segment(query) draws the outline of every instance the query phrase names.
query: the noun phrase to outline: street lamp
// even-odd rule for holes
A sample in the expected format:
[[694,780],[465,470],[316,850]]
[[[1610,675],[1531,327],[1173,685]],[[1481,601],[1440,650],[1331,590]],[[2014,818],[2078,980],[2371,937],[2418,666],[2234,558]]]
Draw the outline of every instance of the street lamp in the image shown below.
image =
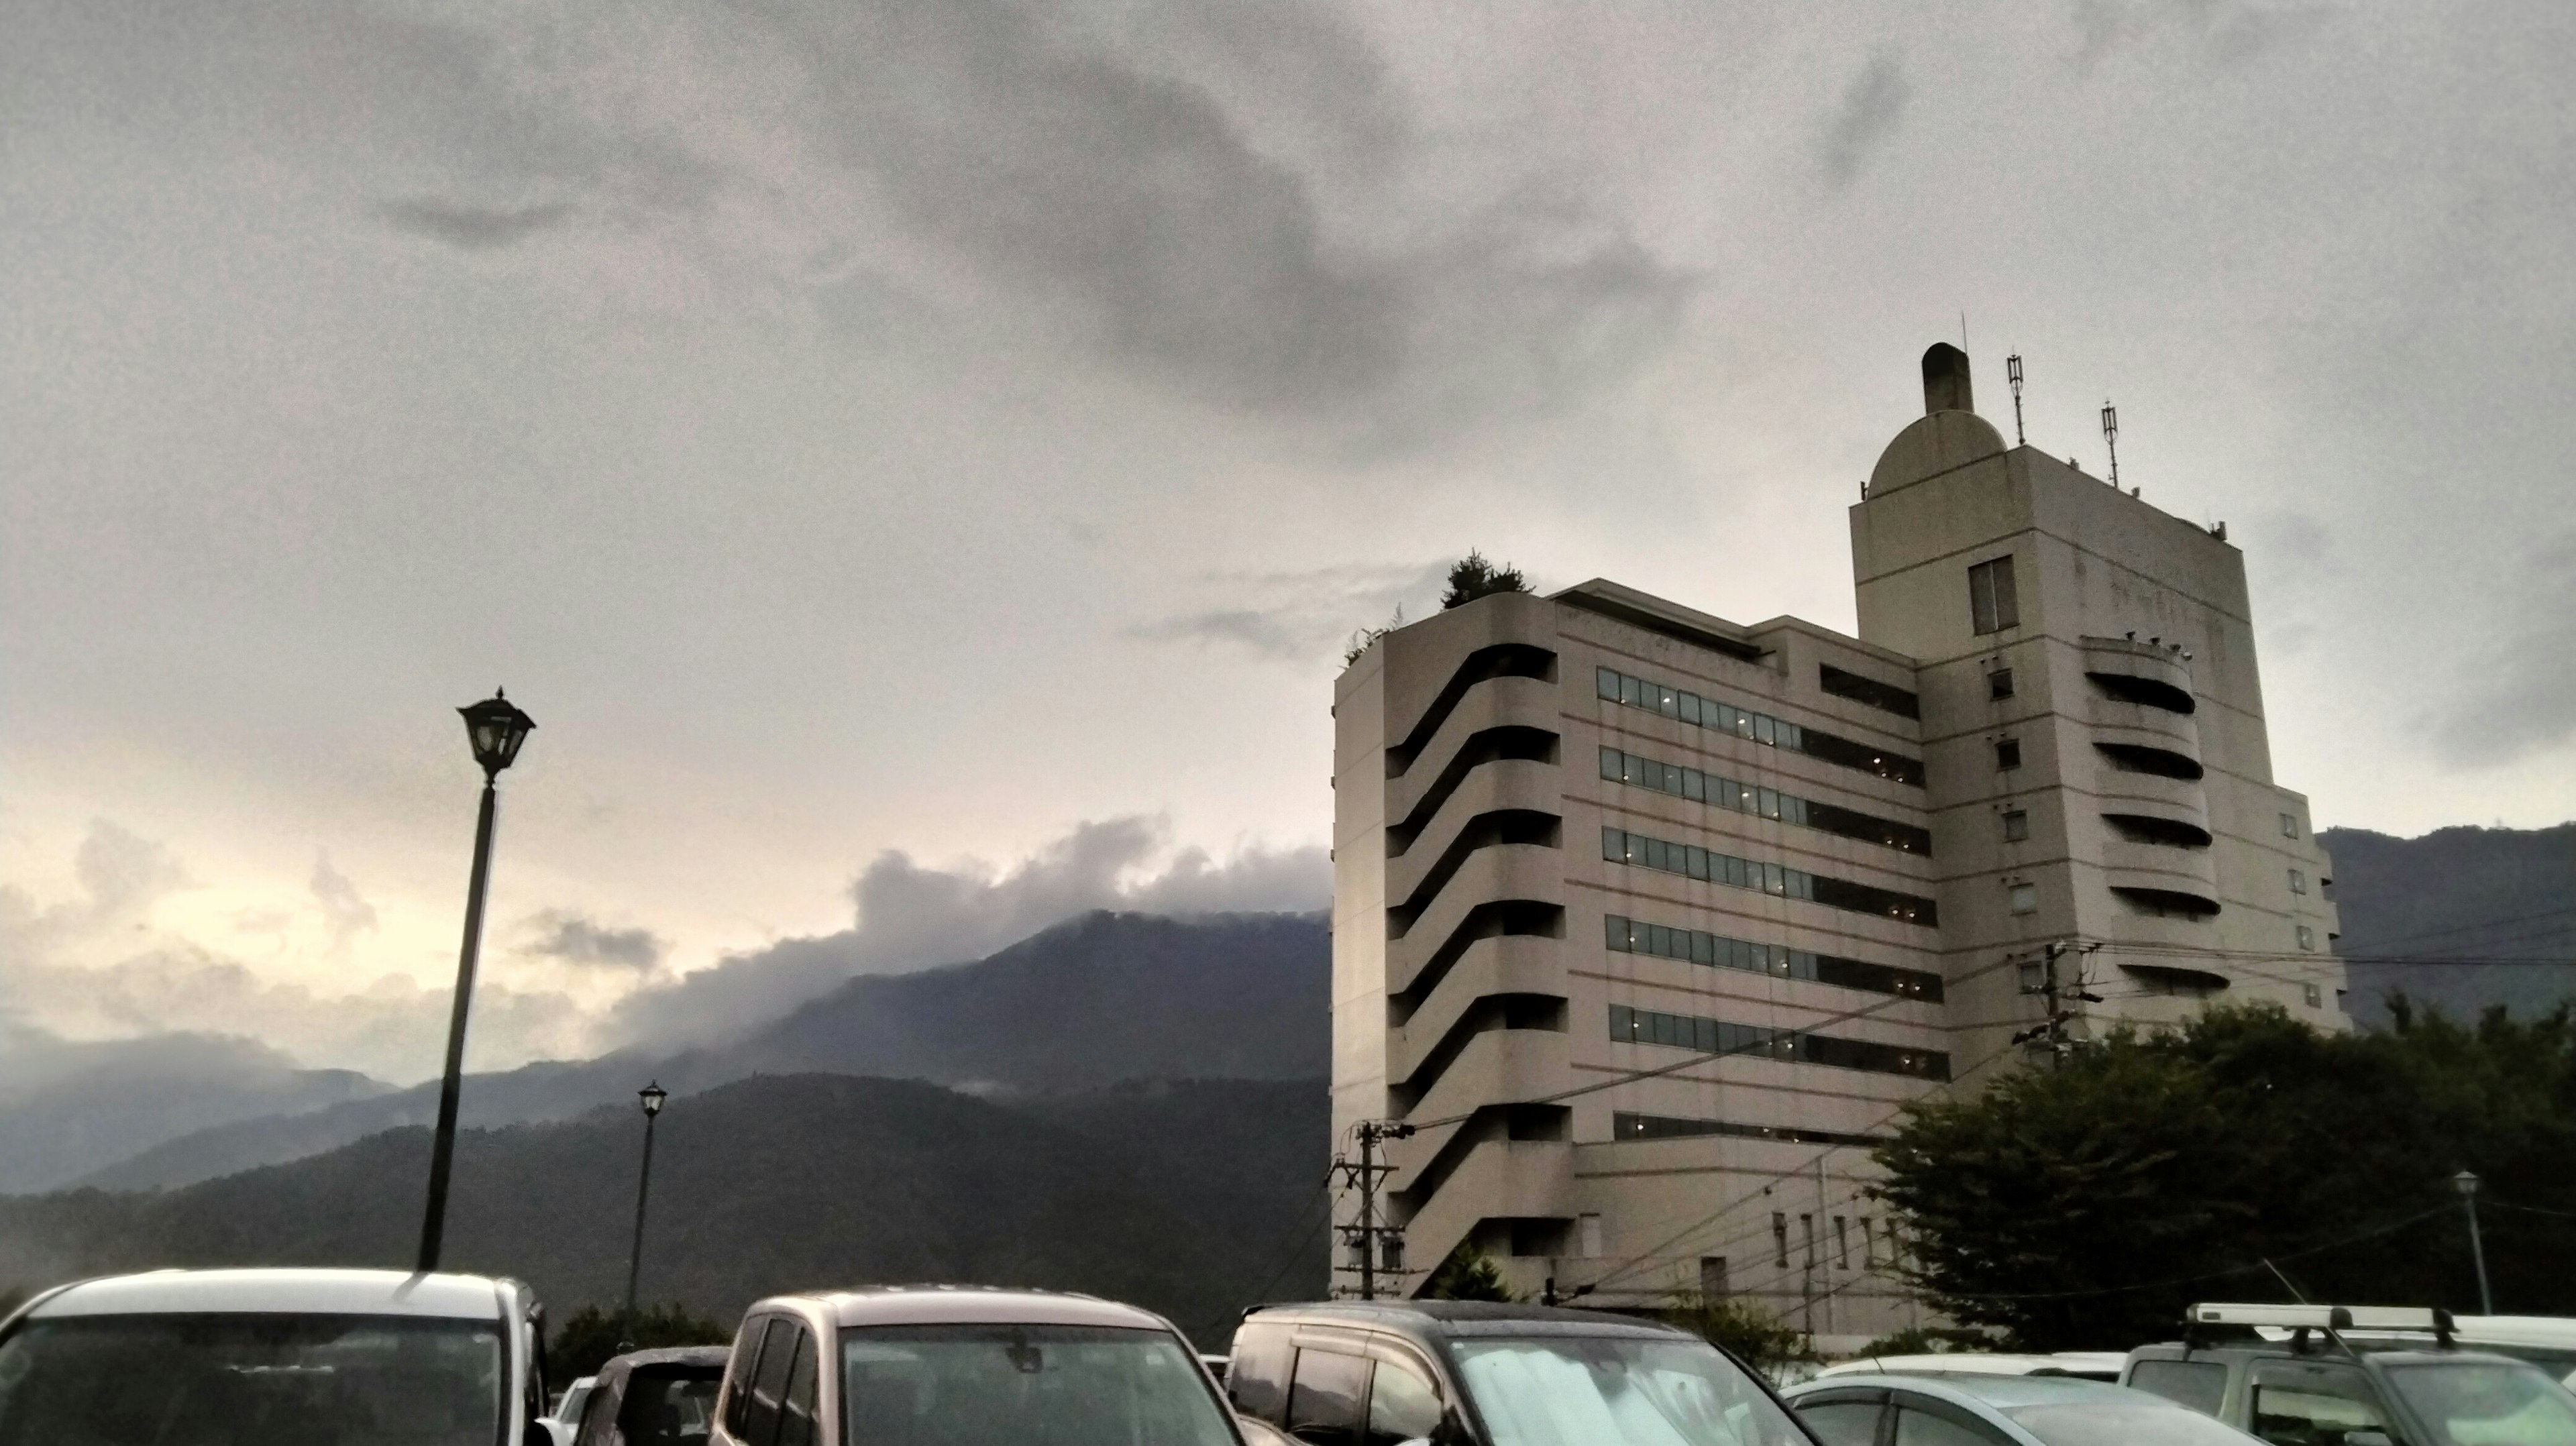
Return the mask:
[[419,1273],[434,1272],[439,1266],[459,1104],[462,1058],[480,941],[496,809],[496,775],[510,766],[535,722],[497,690],[494,697],[458,710],[466,722],[472,754],[487,776],[480,802],[457,984],[454,993],[418,1266]]
[[632,1349],[641,1251],[646,1214],[655,1124],[669,1094],[654,1081],[637,1093],[646,1122],[625,1304],[623,1333],[627,1339],[621,1343],[620,1350]]
[[2494,1310],[2475,1207],[2475,1199],[2480,1184],[2479,1177],[2464,1168],[2453,1177],[2451,1183],[2463,1199],[2480,1293],[2482,1314],[2493,1316]]

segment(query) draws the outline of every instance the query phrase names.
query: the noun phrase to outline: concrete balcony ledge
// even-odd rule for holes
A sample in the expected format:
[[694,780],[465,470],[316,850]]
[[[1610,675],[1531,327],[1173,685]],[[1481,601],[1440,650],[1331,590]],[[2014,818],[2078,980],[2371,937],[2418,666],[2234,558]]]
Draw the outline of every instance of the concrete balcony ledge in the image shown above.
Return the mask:
[[2103,695],[2186,716],[2197,710],[2190,668],[2177,651],[2142,640],[2088,636],[2081,639],[2082,663],[2088,678]]
[[2120,886],[2166,888],[2189,892],[2215,901],[2218,895],[2215,851],[2206,848],[2192,849],[2129,841],[2114,835],[2104,841],[2101,855],[2107,882]]
[[2148,805],[2150,810],[2206,828],[2209,816],[2204,785],[2202,781],[2177,779],[2119,769],[2097,755],[2093,786],[2103,812],[2118,812],[2138,804]]
[[1434,1120],[1467,1115],[1482,1107],[1511,1101],[1543,1098],[1571,1088],[1570,1035],[1565,1031],[1497,1028],[1474,1035],[1434,1078],[1422,1083],[1422,1090],[1403,1112],[1406,1119]]

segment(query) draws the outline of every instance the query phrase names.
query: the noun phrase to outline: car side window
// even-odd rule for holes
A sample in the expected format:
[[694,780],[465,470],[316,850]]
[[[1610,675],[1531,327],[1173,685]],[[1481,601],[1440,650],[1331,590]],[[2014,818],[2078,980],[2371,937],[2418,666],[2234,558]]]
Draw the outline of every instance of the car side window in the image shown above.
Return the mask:
[[797,1324],[783,1317],[770,1320],[739,1436],[746,1446],[773,1446],[777,1439],[782,1403],[802,1332]]
[[817,1351],[815,1338],[811,1332],[800,1332],[793,1363],[780,1409],[780,1423],[775,1446],[812,1446],[818,1437],[815,1416],[817,1392]]
[[2125,1385],[2155,1394],[2208,1415],[2217,1416],[2223,1407],[2228,1374],[2227,1365],[2213,1361],[2149,1360],[2138,1360],[2131,1368]]
[[615,1439],[618,1392],[594,1387],[585,1401],[575,1437],[575,1446],[615,1446]]
[[1877,1400],[1842,1400],[1798,1405],[1795,1414],[1825,1446],[1875,1446],[1883,1405]]
[[2284,1365],[2257,1366],[2252,1391],[2250,1430],[2275,1446],[2341,1446],[2346,1436],[2355,1431],[2390,1432],[2387,1420],[2368,1381],[2356,1371],[2338,1368]]
[[1288,1433],[1315,1446],[1359,1446],[1362,1396],[1367,1384],[1370,1362],[1361,1357],[1323,1349],[1299,1348],[1286,1412]]
[[1374,1361],[1365,1438],[1367,1446],[1401,1446],[1405,1443],[1426,1440],[1436,1431],[1444,1413],[1437,1393],[1429,1381],[1412,1369],[1384,1359]]
[[1292,1350],[1286,1328],[1248,1325],[1238,1328],[1232,1344],[1225,1385],[1229,1399],[1239,1414],[1275,1425],[1284,1424]]
[[739,1331],[728,1365],[729,1385],[724,1408],[723,1429],[737,1440],[745,1440],[751,1403],[753,1383],[770,1318],[755,1317],[745,1322]]
[[1894,1446],[2009,1446],[2001,1435],[1987,1428],[1972,1424],[1961,1416],[1926,1405],[1909,1402],[1898,1405]]

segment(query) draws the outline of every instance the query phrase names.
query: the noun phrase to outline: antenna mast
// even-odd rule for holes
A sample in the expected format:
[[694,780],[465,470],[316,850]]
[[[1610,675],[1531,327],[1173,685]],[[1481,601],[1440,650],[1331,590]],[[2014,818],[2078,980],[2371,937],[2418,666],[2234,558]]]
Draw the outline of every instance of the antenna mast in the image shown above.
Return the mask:
[[2118,432],[2118,421],[2115,407],[2107,399],[2100,412],[2102,430],[2109,452],[2110,484],[2117,488],[2119,479],[2116,450],[2116,439]]
[[2016,352],[2009,355],[2006,360],[2008,381],[2013,399],[2016,427],[2016,446],[2027,445],[2023,423],[2022,394],[2023,388],[2023,366],[2021,356]]

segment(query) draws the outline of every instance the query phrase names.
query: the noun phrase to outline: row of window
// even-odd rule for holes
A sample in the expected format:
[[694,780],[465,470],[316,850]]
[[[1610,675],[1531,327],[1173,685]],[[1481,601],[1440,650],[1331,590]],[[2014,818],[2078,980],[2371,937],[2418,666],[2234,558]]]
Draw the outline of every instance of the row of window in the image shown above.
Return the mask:
[[1741,812],[1866,841],[1912,853],[1930,854],[1932,840],[1928,830],[1708,773],[1703,770],[1641,757],[1607,746],[1600,748],[1600,773],[1603,778]]
[[1597,694],[1602,699],[1771,746],[1787,748],[1819,759],[1918,787],[1924,782],[1922,761],[1763,714],[1603,667],[1596,670]]
[[1609,1031],[1612,1042],[1646,1044],[1687,1049],[1709,1055],[1732,1054],[1936,1080],[1949,1079],[1949,1059],[1947,1053],[1790,1030],[1776,1030],[1702,1017],[1670,1014],[1613,1004],[1609,1006]]
[[1937,904],[1931,899],[1811,873],[1777,864],[1755,861],[1607,827],[1603,829],[1604,860],[1668,872],[1695,879],[1810,901],[1838,908],[1937,928]]
[[1637,953],[1936,1002],[1943,1000],[1941,975],[1760,943],[1608,915],[1606,919],[1606,946],[1613,952]]
[[1718,1120],[1657,1116],[1617,1111],[1613,1116],[1613,1136],[1616,1141],[1721,1136],[1809,1144],[1873,1146],[1881,1142],[1877,1137],[1788,1127],[1753,1125]]
[[1819,685],[1822,691],[1911,719],[1920,719],[1920,697],[1912,691],[1847,671],[1828,664],[1819,664]]
[[[1881,1220],[1875,1230],[1870,1217],[1858,1217],[1848,1223],[1858,1225],[1864,1267],[1874,1269],[1880,1266],[1883,1236],[1884,1263],[1892,1267],[1901,1263],[1903,1243],[1896,1220]],[[1834,1214],[1831,1219],[1833,1264],[1837,1269],[1851,1270],[1853,1262],[1846,1216]],[[1820,1258],[1816,1215],[1801,1212],[1798,1218],[1805,1256],[1804,1265],[1811,1269],[1825,1262]],[[1790,1264],[1790,1231],[1786,1212],[1773,1212],[1772,1231],[1776,1253],[1775,1268],[1786,1269]],[[1930,1433],[1918,1435],[1900,1423],[1900,1442],[1930,1441],[1954,1446],[1965,1437]],[[1704,1288],[1713,1262],[1722,1280],[1725,1262],[1723,1258],[1702,1256],[1701,1265]],[[1802,1419],[1812,1421],[1812,1415],[1802,1414]]]

